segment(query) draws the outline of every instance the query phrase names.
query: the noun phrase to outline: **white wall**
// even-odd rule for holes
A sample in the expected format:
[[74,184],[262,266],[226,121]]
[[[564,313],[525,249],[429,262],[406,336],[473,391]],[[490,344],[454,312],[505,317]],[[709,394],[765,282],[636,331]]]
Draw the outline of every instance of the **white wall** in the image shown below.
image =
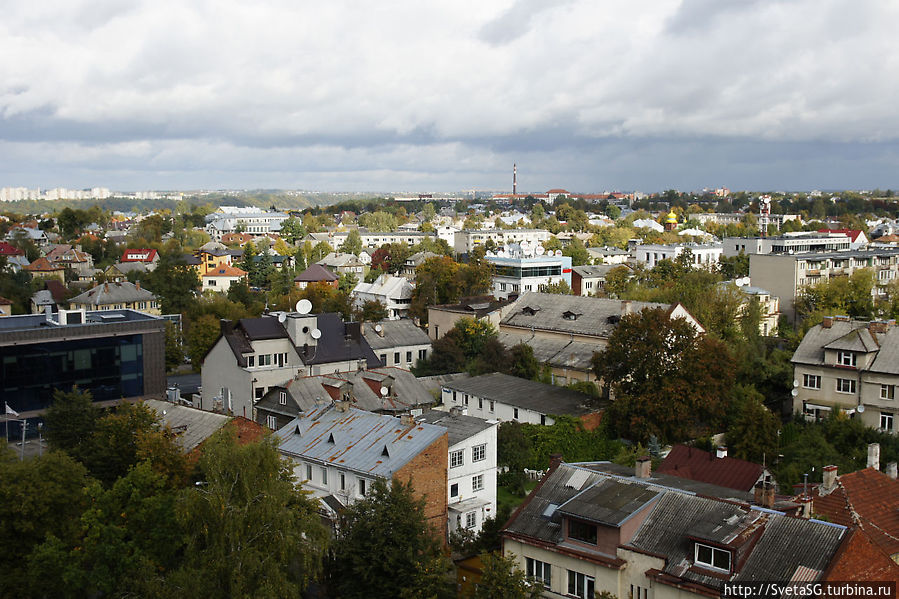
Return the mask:
[[[452,510],[454,504],[474,498],[488,500],[489,504],[476,508],[476,524],[472,531],[479,532],[485,519],[496,516],[496,489],[497,467],[496,463],[497,445],[497,425],[494,424],[488,428],[448,448],[450,455],[457,451],[463,451],[463,465],[448,469],[447,501],[450,515],[448,525],[450,533],[457,529],[458,523]],[[476,462],[472,460],[473,448],[482,444],[486,445],[486,458]],[[476,492],[472,490],[472,478],[479,475],[483,477],[483,489]],[[453,484],[458,484],[459,495],[451,496]],[[461,513],[461,526],[464,527],[466,522],[464,513]]]
[[438,409],[448,410],[454,406],[461,406],[467,408],[468,415],[486,419],[494,419],[501,422],[515,420],[522,423],[553,425],[555,420],[539,412],[494,401],[491,406],[491,400],[456,391],[456,397],[454,401],[452,389],[442,388],[442,406],[438,406]]

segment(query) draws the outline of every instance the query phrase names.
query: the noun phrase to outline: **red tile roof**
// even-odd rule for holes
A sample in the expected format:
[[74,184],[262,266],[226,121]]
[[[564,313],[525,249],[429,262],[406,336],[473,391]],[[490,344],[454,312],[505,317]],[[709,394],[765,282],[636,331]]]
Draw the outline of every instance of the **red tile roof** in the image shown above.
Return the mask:
[[55,272],[64,270],[64,267],[59,265],[55,265],[50,262],[44,257],[40,257],[27,266],[23,269],[33,272]]
[[813,502],[812,511],[837,524],[858,526],[884,551],[891,557],[899,552],[899,481],[890,478],[878,470],[868,468],[838,476],[835,490],[822,496],[820,485],[817,493],[812,494]]
[[858,529],[852,529],[832,562],[829,570],[825,574],[822,580],[833,581],[886,581],[899,582],[899,566],[863,532]]
[[818,232],[821,233],[828,233],[843,234],[847,235],[852,243],[855,243],[863,232],[861,230],[841,229],[819,229]]
[[751,491],[763,472],[763,466],[733,457],[718,458],[712,453],[682,445],[675,445],[659,467],[658,472],[733,489],[744,491]]
[[242,277],[247,275],[248,273],[242,269],[226,265],[221,265],[201,276],[205,278],[210,277]]
[[24,255],[24,252],[8,243],[4,242],[0,242],[0,256],[11,256]]
[[152,262],[157,254],[157,250],[153,249],[128,249],[123,252],[120,262]]

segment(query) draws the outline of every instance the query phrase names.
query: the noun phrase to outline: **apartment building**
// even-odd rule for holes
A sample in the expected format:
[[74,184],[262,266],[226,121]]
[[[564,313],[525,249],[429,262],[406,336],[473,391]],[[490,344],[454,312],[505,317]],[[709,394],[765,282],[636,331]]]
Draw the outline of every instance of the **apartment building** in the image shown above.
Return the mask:
[[454,233],[453,250],[458,254],[467,254],[478,247],[485,247],[488,241],[492,241],[496,247],[513,244],[519,244],[526,242],[537,245],[549,239],[553,235],[548,231],[541,229],[483,229],[477,230],[467,229]]
[[724,257],[735,257],[741,253],[748,255],[757,254],[792,254],[839,251],[844,251],[852,249],[852,238],[844,232],[825,232],[804,232],[768,237],[727,237],[722,240]]
[[516,295],[531,291],[543,291],[547,285],[553,285],[564,282],[570,287],[572,283],[572,260],[569,256],[556,255],[505,257],[487,255],[486,260],[494,265],[493,296],[499,299],[505,299],[512,295]]

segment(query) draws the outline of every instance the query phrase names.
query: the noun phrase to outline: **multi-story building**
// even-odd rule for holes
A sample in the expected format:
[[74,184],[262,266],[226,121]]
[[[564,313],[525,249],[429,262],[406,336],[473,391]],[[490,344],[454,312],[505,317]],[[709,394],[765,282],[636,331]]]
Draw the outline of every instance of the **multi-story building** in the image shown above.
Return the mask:
[[516,295],[532,291],[543,291],[547,285],[556,284],[564,282],[570,287],[572,282],[572,260],[569,256],[556,255],[503,257],[487,255],[486,260],[494,265],[493,290],[494,298],[505,299],[512,295]]
[[751,301],[758,301],[760,311],[759,332],[762,336],[772,336],[777,334],[780,314],[780,302],[778,297],[773,295],[765,289],[749,285],[738,286],[739,291],[743,294],[744,301],[740,305],[739,311],[742,315],[748,308]]
[[[359,232],[363,247],[377,248],[385,244],[394,243],[404,243],[410,246],[416,245],[424,239],[436,239],[435,234],[427,232],[413,231],[379,232],[371,232],[361,228],[357,231]],[[345,231],[333,231],[329,232],[309,233],[303,241],[310,241],[313,245],[323,242],[328,243],[335,251],[345,242],[349,233]]]
[[155,294],[146,289],[142,288],[140,282],[133,283],[125,281],[99,284],[68,301],[71,309],[98,310],[112,310],[129,309],[160,316],[161,312]]
[[359,257],[351,253],[335,252],[331,252],[316,264],[325,267],[334,273],[351,275],[355,276],[357,281],[363,281],[369,270],[370,256],[365,253],[361,253]]
[[872,268],[875,275],[875,286],[872,292],[877,298],[886,294],[886,286],[899,275],[899,248],[879,248],[866,250],[833,252],[822,253],[750,255],[750,278],[753,284],[766,289],[779,298],[781,311],[793,322],[796,318],[795,301],[803,288],[839,276],[847,276],[861,269]]
[[417,421],[411,416],[396,417],[368,412],[351,407],[347,402],[337,401],[304,413],[275,433],[280,438],[279,451],[293,462],[295,475],[305,489],[321,500],[322,510],[334,516],[339,509],[367,496],[376,479],[394,480],[411,484],[414,495],[425,502],[424,514],[435,535],[442,540],[446,539],[447,521],[447,505],[448,437],[447,428]]
[[547,240],[553,235],[548,231],[541,229],[487,229],[475,230],[467,229],[454,233],[453,249],[458,254],[467,254],[478,247],[485,247],[489,240],[497,247],[525,242],[537,245]]
[[634,256],[637,262],[645,264],[649,268],[653,268],[662,260],[674,260],[681,254],[689,250],[692,254],[692,264],[694,268],[702,268],[709,270],[716,268],[723,251],[721,244],[677,244],[673,245],[655,244],[642,244],[635,247]]
[[164,397],[166,388],[164,356],[165,348],[165,321],[158,317],[127,309],[96,311],[83,310],[61,310],[57,313],[10,316],[0,320],[0,394],[13,410],[25,418],[37,418],[52,403],[54,390],[68,391],[77,385],[79,389],[89,391],[97,405],[108,405],[117,401]]
[[156,249],[126,249],[123,253],[120,263],[139,263],[143,264],[147,272],[154,270],[159,260],[159,256]]
[[571,286],[573,295],[588,296],[595,296],[604,292],[606,279],[606,275],[614,268],[619,268],[621,264],[602,264],[594,266],[583,265],[572,267]]
[[353,302],[356,307],[361,307],[367,301],[376,301],[384,305],[388,313],[388,318],[394,320],[407,316],[411,302],[413,287],[406,278],[385,274],[380,276],[372,283],[359,282],[352,291]]
[[506,310],[513,304],[514,300],[497,300],[492,296],[481,296],[477,297],[465,298],[458,304],[435,305],[428,307],[428,335],[432,341],[438,340],[455,326],[460,319],[467,318],[488,322],[498,329],[502,318],[506,314]]
[[725,584],[770,580],[815,583],[830,580],[870,580],[874,571],[890,570],[889,579],[895,578],[895,566],[885,554],[862,552],[855,546],[857,530],[832,523],[788,515],[716,495],[709,485],[698,492],[677,487],[671,476],[660,480],[647,471],[649,458],[643,458],[631,476],[608,472],[606,463],[565,464],[554,461],[546,477],[513,516],[502,533],[504,554],[511,556],[528,577],[543,584],[545,596],[591,598],[598,592],[636,599],[654,599],[726,596]]
[[431,351],[431,340],[425,332],[408,319],[387,320],[362,324],[362,334],[374,352],[379,358],[382,366],[392,366],[409,370],[420,361],[428,358]]
[[246,271],[236,267],[224,264],[212,269],[201,275],[201,287],[202,291],[210,291],[220,293],[227,293],[232,285],[246,280],[248,275]]
[[497,434],[498,422],[465,415],[464,410],[458,408],[450,411],[430,410],[415,420],[446,428],[448,432],[448,530],[449,534],[465,529],[475,533],[479,532],[485,520],[496,517],[497,462]]
[[337,314],[271,313],[259,318],[242,319],[237,322],[222,321],[222,334],[203,359],[201,372],[202,388],[200,408],[215,411],[224,411],[255,420],[254,405],[272,387],[279,386],[296,377],[311,376],[378,367],[380,363],[363,337],[358,323],[344,323]]
[[793,356],[794,378],[793,412],[804,414],[810,418],[822,417],[837,409],[854,415],[867,426],[895,434],[899,428],[899,405],[896,391],[899,384],[899,331],[894,321],[865,322],[852,320],[847,317],[825,317],[822,322],[808,331]]
[[851,249],[852,239],[846,234],[842,232],[802,232],[788,235],[764,237],[727,237],[722,240],[724,257],[735,257],[741,253],[748,255],[759,254],[795,254],[819,252],[844,251]]
[[206,216],[206,231],[214,241],[220,241],[225,234],[237,232],[241,229],[247,234],[257,237],[279,232],[282,222],[289,218],[288,214],[276,211],[270,212],[251,207],[221,206],[218,211]]

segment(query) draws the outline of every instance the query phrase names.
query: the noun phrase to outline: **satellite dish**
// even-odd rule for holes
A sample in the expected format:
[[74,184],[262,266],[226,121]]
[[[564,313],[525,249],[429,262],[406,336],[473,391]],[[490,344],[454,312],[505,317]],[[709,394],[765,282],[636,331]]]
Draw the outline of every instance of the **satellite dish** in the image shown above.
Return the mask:
[[310,334],[312,338],[316,340],[320,339],[322,335],[321,331],[317,328],[316,328],[312,330]]
[[388,387],[382,386],[380,388],[380,393],[382,397],[387,396],[389,392],[389,389],[387,388]]
[[546,250],[543,246],[537,246],[535,250],[536,255],[540,256],[544,255]]
[[297,312],[301,314],[309,314],[312,309],[312,303],[307,299],[302,299],[297,302],[295,307]]
[[794,397],[798,396],[798,389],[795,388],[791,390],[791,395]]
[[557,256],[562,256],[563,254],[561,250],[555,250],[554,255]]
[[859,413],[863,413],[865,410],[865,406],[863,405],[859,405],[857,408],[857,412]]
[[281,312],[278,316],[278,321],[283,324],[286,320],[286,318],[287,318],[285,313]]
[[376,324],[374,328],[374,329],[376,333],[380,333],[383,329],[382,325],[380,324]]

